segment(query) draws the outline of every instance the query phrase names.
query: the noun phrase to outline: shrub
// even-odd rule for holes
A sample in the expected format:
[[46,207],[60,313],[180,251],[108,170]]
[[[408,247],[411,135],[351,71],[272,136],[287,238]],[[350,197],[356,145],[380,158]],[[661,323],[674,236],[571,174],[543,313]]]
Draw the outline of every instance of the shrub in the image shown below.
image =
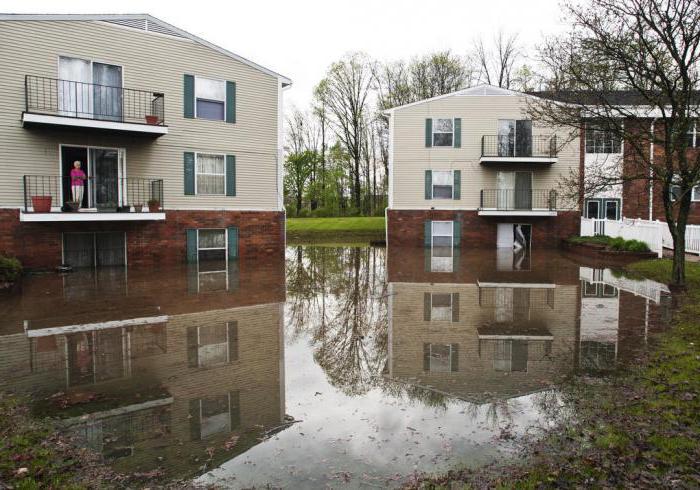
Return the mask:
[[306,218],[310,216],[310,210],[306,209],[301,209],[297,215],[297,217],[302,218]]
[[625,238],[619,237],[615,237],[609,241],[609,247],[613,250],[615,250],[620,251],[625,250],[626,242]]
[[648,252],[649,250],[647,244],[641,241],[637,240],[626,240],[625,250],[632,252]]
[[22,267],[20,262],[17,258],[7,257],[0,255],[0,282],[13,282],[18,279],[22,271]]

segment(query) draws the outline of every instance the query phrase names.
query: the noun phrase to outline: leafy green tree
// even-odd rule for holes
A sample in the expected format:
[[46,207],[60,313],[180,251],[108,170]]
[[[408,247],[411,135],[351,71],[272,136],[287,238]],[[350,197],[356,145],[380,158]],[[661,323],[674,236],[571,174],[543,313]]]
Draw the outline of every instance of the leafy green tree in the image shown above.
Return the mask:
[[292,153],[288,155],[285,161],[285,175],[284,179],[285,195],[294,195],[296,207],[296,214],[298,215],[302,208],[303,202],[303,197],[307,187],[307,183],[319,158],[317,152],[306,150],[298,153]]

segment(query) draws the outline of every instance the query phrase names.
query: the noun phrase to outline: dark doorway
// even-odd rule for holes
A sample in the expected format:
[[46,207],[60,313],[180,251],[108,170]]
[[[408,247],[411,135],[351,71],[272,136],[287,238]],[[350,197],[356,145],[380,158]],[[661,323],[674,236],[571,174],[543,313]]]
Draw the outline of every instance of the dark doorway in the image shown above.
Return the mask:
[[[90,176],[88,166],[88,149],[83,147],[61,146],[61,166],[63,202],[61,204],[66,202],[72,200],[71,184],[70,179],[70,173],[73,168],[74,161],[81,161],[81,168],[89,178]],[[83,198],[81,204],[81,208],[88,208],[88,187],[86,181],[83,191]]]
[[95,267],[122,266],[126,264],[125,251],[125,234],[121,232],[99,232],[95,233],[89,232],[64,233],[63,238],[64,254],[64,263],[76,267]]

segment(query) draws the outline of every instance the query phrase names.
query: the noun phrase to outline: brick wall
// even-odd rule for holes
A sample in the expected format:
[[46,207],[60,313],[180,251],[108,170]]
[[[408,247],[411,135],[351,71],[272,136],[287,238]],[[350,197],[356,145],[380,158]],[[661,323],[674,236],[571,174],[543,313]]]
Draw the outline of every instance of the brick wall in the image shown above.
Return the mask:
[[0,253],[18,257],[26,267],[55,267],[61,263],[62,251],[62,232],[125,231],[127,238],[127,258],[129,265],[148,266],[182,263],[186,258],[186,241],[185,230],[189,228],[223,228],[236,225],[239,229],[239,257],[275,255],[283,254],[284,236],[284,214],[280,212],[208,211],[166,211],[166,221],[120,222],[76,222],[28,223],[19,221],[19,210],[0,210]]
[[562,239],[579,234],[580,222],[580,211],[559,211],[557,217],[505,217],[479,216],[476,211],[418,210],[389,210],[387,215],[388,221],[388,244],[393,247],[412,246],[424,246],[424,221],[429,220],[461,220],[461,246],[472,248],[495,248],[497,237],[497,223],[517,223],[532,224],[532,240],[533,248],[557,248]]

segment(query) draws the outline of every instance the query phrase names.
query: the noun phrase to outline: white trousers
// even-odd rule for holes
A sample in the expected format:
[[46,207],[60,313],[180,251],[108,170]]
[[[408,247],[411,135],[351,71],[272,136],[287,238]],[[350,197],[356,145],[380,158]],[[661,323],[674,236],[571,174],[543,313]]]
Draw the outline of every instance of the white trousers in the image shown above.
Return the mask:
[[77,201],[79,204],[79,208],[81,204],[82,205],[84,189],[84,185],[80,184],[82,185],[75,185],[71,186],[72,194],[73,201]]

